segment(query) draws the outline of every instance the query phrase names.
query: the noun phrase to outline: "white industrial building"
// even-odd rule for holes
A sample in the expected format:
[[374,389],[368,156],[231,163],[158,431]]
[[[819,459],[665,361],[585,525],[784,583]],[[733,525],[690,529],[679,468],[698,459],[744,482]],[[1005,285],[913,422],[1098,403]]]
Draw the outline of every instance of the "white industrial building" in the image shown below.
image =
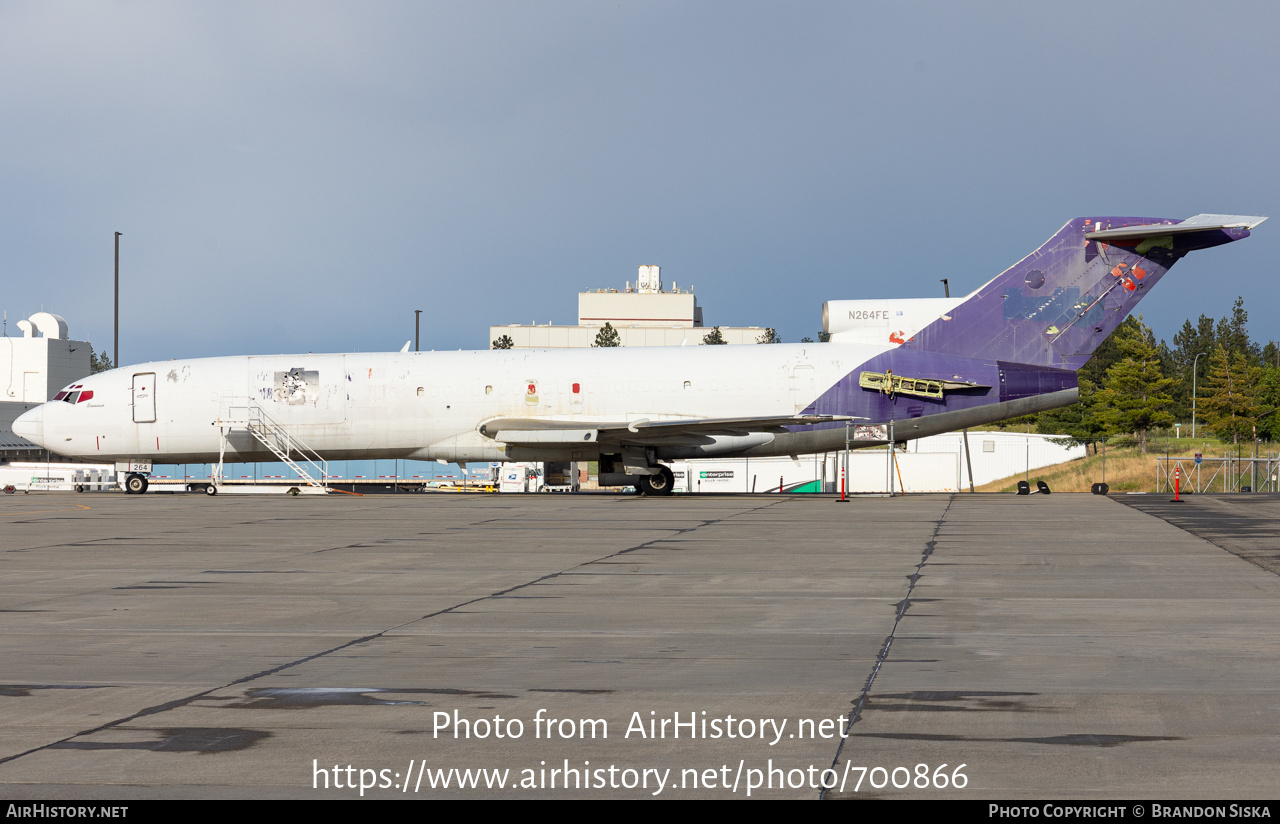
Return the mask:
[[[789,457],[715,459],[673,462],[676,492],[815,492],[839,492],[840,466],[844,453],[830,453]],[[1085,456],[1085,447],[1059,445],[1062,436],[993,431],[973,431],[969,433],[974,487],[1027,472],[1034,485],[1036,470]],[[908,441],[907,450],[895,452],[893,490],[900,492],[957,492],[970,488],[962,433],[955,432]],[[858,449],[849,453],[848,493],[888,493],[890,462],[885,449]]]
[[47,312],[40,312],[16,323],[22,337],[0,337],[0,461],[44,459],[47,455],[46,451],[15,435],[12,430],[13,421],[25,411],[52,398],[59,389],[91,373],[89,342],[69,339],[67,322],[61,317]]
[[[638,279],[634,285],[628,282],[623,289],[599,289],[578,293],[578,325],[532,324],[514,324],[490,327],[490,341],[496,341],[505,336],[511,339],[513,348],[587,348],[593,345],[601,328],[607,323],[615,329],[623,347],[699,345],[712,329],[703,325],[703,314],[692,288],[683,291],[673,282],[670,289],[664,290],[659,265],[639,266]],[[739,327],[719,326],[720,332],[727,344],[755,344],[766,331],[764,327]]]

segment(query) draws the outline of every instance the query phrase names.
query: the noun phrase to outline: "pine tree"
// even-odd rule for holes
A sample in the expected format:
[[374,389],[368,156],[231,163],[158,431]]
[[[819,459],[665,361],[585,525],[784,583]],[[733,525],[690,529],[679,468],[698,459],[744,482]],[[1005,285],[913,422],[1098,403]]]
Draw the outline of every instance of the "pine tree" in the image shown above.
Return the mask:
[[1256,345],[1251,341],[1247,331],[1248,312],[1243,308],[1243,298],[1239,296],[1233,305],[1231,315],[1219,320],[1216,327],[1216,343],[1223,345],[1229,354],[1241,353],[1251,365],[1256,365],[1260,359],[1260,353]]
[[1269,341],[1266,346],[1262,348],[1262,358],[1263,366],[1269,366],[1280,370],[1280,346],[1274,341]]
[[611,323],[607,322],[600,329],[592,346],[595,348],[610,348],[622,346],[618,332],[612,327]]
[[757,338],[756,342],[759,344],[771,344],[782,343],[782,340],[773,327],[769,327]]
[[1258,385],[1258,397],[1261,407],[1258,425],[1258,434],[1265,439],[1272,441],[1280,440],[1280,414],[1274,414],[1280,407],[1280,368],[1275,367],[1274,355],[1270,365],[1263,365],[1260,370],[1261,376]]
[[727,343],[720,331],[720,326],[715,326],[712,331],[704,336],[702,343],[705,345],[723,345]]
[[1146,452],[1147,434],[1150,428],[1170,424],[1174,420],[1168,408],[1172,402],[1169,390],[1176,380],[1162,376],[1160,365],[1160,351],[1149,328],[1142,324],[1140,316],[1134,330],[1132,326],[1116,333],[1114,341],[1122,357],[1107,370],[1102,389],[1095,396],[1098,422],[1115,431],[1132,431],[1138,439],[1139,452]]
[[1063,435],[1064,445],[1093,444],[1094,453],[1097,454],[1097,442],[1106,437],[1106,428],[1098,418],[1099,408],[1096,403],[1097,386],[1084,375],[1080,375],[1078,379],[1080,400],[1075,404],[1039,413],[1036,430],[1042,434]]
[[514,345],[512,338],[508,335],[505,334],[491,342],[491,348],[496,350],[503,349],[511,349]]
[[1214,320],[1201,313],[1194,327],[1190,320],[1184,321],[1183,328],[1173,337],[1173,344],[1169,353],[1172,365],[1165,373],[1178,381],[1172,391],[1174,402],[1171,411],[1180,419],[1189,419],[1191,412],[1193,391],[1203,384],[1207,374],[1209,358],[1216,346]]
[[101,355],[95,354],[92,345],[90,345],[90,362],[91,374],[95,374],[115,368],[109,356],[104,351]]
[[1238,445],[1241,434],[1252,434],[1263,411],[1259,396],[1262,368],[1250,365],[1244,352],[1229,352],[1225,346],[1219,345],[1213,353],[1208,377],[1199,406],[1207,425],[1223,439],[1230,437],[1232,443]]

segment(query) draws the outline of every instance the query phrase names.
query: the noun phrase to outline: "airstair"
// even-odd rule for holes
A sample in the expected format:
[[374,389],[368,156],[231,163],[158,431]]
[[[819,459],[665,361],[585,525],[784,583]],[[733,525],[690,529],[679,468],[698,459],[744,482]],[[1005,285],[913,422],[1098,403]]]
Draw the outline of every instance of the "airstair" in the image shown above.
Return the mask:
[[[285,491],[296,495],[303,491],[313,494],[323,494],[329,491],[325,483],[329,477],[327,461],[267,413],[262,407],[251,401],[247,401],[242,404],[226,406],[216,423],[220,430],[219,459],[213,473],[213,482],[208,494],[215,494],[220,491],[250,492]],[[236,431],[246,431],[296,474],[301,484],[295,487],[275,489],[240,486],[224,486],[223,467],[228,438]]]

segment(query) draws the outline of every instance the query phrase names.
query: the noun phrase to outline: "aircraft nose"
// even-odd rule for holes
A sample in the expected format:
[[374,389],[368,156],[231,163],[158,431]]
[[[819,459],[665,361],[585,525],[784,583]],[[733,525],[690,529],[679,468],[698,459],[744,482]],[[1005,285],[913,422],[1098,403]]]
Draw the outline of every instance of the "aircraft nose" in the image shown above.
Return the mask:
[[13,422],[12,431],[17,435],[44,448],[43,414],[44,410],[43,405],[29,410],[21,415]]

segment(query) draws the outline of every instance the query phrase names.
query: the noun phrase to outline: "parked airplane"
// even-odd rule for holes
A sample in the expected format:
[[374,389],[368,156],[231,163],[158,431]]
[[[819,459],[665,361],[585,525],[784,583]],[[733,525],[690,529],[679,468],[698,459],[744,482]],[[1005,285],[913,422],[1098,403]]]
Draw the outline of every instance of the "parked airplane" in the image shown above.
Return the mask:
[[[1173,264],[1187,253],[1241,239],[1266,218],[1201,214],[1186,220],[1121,217],[1072,219],[1038,249],[964,298],[828,301],[822,308],[830,343],[577,350],[516,350],[226,357],[141,364],[86,377],[15,421],[14,432],[48,449],[78,459],[149,464],[326,459],[406,458],[455,462],[599,460],[601,485],[634,485],[643,493],[670,494],[674,477],[664,461],[704,457],[794,455],[881,444],[916,438],[1071,404],[1077,397],[1076,371]],[[127,491],[146,491],[145,471],[127,474]]]

